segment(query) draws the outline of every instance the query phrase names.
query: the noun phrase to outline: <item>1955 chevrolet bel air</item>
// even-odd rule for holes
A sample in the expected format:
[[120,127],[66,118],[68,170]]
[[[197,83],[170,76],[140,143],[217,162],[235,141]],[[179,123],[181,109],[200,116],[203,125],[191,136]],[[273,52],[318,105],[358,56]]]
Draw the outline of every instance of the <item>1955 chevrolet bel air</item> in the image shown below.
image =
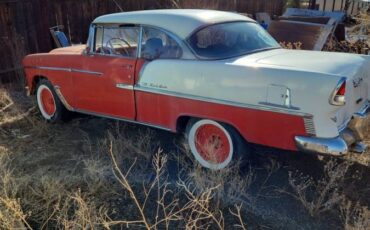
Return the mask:
[[63,119],[68,111],[72,111],[138,123],[175,132],[185,132],[192,154],[202,166],[213,169],[221,169],[230,164],[235,156],[240,153],[244,141],[276,148],[335,156],[342,156],[350,151],[363,152],[366,147],[362,141],[366,134],[369,121],[369,93],[370,57],[350,54],[290,50],[282,49],[276,41],[252,19],[234,13],[205,10],[150,10],[106,15],[96,18],[91,25],[88,42],[84,45],[55,49],[48,53],[29,55],[23,61],[27,82],[27,90],[30,95],[36,95],[38,107],[43,117],[48,121],[53,122]]

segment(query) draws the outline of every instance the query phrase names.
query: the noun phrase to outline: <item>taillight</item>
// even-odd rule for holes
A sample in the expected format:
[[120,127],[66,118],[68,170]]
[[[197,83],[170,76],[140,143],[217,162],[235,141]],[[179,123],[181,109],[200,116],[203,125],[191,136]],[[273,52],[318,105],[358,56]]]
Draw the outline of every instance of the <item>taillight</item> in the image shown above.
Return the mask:
[[341,78],[333,92],[330,98],[329,103],[333,105],[340,106],[345,105],[345,101],[346,83],[346,78]]

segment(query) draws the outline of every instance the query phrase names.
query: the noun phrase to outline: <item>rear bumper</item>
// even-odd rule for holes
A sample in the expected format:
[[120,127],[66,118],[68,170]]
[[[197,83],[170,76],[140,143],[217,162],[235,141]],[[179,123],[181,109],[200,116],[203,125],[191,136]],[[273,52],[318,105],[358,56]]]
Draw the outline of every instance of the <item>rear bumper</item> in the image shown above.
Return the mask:
[[366,146],[360,141],[363,141],[367,134],[370,122],[370,104],[368,104],[362,109],[354,114],[346,129],[343,130],[338,137],[332,138],[324,138],[312,137],[296,136],[295,141],[298,151],[316,153],[324,155],[337,156],[341,156],[346,154],[350,151],[362,152],[366,150]]

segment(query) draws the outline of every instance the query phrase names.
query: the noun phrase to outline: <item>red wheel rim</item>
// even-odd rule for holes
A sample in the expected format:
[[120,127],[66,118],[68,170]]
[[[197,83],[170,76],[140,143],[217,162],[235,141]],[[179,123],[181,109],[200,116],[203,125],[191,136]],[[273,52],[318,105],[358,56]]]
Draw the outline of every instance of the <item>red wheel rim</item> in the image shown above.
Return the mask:
[[195,137],[195,145],[196,149],[200,155],[203,159],[209,162],[216,163],[221,163],[226,160],[230,153],[230,144],[226,134],[221,129],[214,125],[210,124],[206,124],[201,126],[196,130]]
[[42,105],[44,112],[50,116],[51,116],[55,113],[56,109],[53,95],[52,94],[49,90],[46,89],[42,89],[41,94],[40,96]]

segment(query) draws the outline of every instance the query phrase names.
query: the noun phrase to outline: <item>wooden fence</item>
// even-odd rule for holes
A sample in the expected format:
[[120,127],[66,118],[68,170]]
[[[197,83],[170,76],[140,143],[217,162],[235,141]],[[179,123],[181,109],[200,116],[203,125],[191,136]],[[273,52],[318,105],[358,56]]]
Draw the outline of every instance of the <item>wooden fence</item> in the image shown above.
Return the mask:
[[0,0],[0,82],[10,81],[14,79],[18,80],[22,80],[23,72],[21,66],[21,61],[24,56],[31,53],[46,52],[50,51],[54,46],[52,39],[48,28],[58,25],[64,25],[66,34],[74,44],[85,43],[89,25],[93,19],[100,15],[122,11],[162,8],[205,8],[234,11],[252,14],[263,11],[275,15],[280,15],[283,10],[285,0]]

